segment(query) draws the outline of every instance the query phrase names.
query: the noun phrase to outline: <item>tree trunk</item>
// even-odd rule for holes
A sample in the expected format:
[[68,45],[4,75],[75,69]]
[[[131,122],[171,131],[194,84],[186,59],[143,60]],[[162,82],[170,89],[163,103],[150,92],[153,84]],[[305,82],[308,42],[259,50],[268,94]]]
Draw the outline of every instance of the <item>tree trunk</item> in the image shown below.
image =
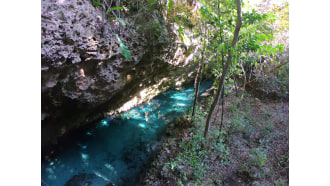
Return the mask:
[[196,82],[196,88],[194,94],[194,102],[193,106],[192,119],[194,119],[195,113],[197,102],[198,95],[199,91],[200,84],[202,77],[201,78],[204,65],[202,60],[202,64],[199,64],[199,71],[197,72],[196,79],[195,84]]
[[[120,7],[121,5],[120,0],[116,0],[116,4],[115,2],[116,6],[116,7]],[[121,14],[120,11],[122,10],[118,10],[118,15],[119,19],[121,17],[120,14]]]
[[235,75],[235,73],[232,74],[234,81],[236,94],[236,97],[238,97],[238,87]]
[[246,85],[247,83],[247,75],[244,69],[244,67],[241,63],[240,65],[241,66],[243,73],[244,77],[244,81],[242,90],[241,99],[243,99]]
[[[220,134],[222,129],[223,124],[223,120],[224,106],[224,89],[222,90],[221,101],[221,105],[222,103],[221,110],[221,119],[220,130]],[[220,135],[219,136],[220,138]]]
[[[210,126],[211,119],[213,115],[215,106],[217,105],[220,99],[223,87],[228,70],[232,62],[231,57],[232,57],[231,50],[229,50],[229,55],[227,59],[227,63],[226,63],[221,77],[219,81],[219,86],[215,99],[212,104],[208,115],[204,133],[204,137],[207,138],[207,136]],[[242,23],[241,3],[241,0],[236,0],[237,12],[237,22],[234,33],[234,37],[231,44],[232,47],[235,48],[238,40],[238,37]]]
[[[192,120],[194,120],[195,113],[196,109],[197,101],[199,89],[202,73],[204,66],[204,60],[205,44],[205,40],[207,39],[204,39],[203,45],[202,58],[200,64],[199,62],[199,67],[197,71],[195,82],[195,88],[196,86],[194,93],[194,101],[192,115]],[[207,36],[207,31],[205,26],[205,31],[204,31],[206,38]]]

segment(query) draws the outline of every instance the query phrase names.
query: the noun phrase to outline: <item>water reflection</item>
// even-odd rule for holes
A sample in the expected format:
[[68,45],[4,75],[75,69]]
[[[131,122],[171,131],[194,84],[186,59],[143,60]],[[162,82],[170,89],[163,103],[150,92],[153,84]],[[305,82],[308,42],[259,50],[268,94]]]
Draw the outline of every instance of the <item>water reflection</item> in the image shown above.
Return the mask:
[[[193,88],[189,87],[188,89],[181,91],[170,90],[141,105],[121,114],[120,118],[109,118],[96,123],[95,127],[89,129],[78,136],[72,137],[73,139],[62,145],[60,153],[43,157],[42,162],[42,185],[84,185],[88,184],[89,186],[98,185],[105,185],[111,182],[116,185],[133,185],[142,169],[147,164],[150,159],[152,154],[159,144],[159,135],[168,122],[188,111],[193,102]],[[212,85],[209,81],[201,84],[201,92]]]

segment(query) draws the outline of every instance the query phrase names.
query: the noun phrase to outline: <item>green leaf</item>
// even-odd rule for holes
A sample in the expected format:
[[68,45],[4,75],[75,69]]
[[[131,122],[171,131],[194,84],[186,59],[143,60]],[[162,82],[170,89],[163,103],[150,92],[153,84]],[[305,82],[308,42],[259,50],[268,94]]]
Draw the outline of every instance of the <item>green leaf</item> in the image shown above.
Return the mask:
[[179,32],[179,37],[180,37],[182,42],[184,43],[184,37],[183,28],[182,28],[180,23],[178,23],[179,27],[178,34]]
[[101,6],[101,3],[94,1],[93,4],[93,6]]
[[150,5],[154,0],[149,0]]
[[119,43],[121,50],[122,53],[127,60],[130,61],[132,60],[131,57],[130,51],[126,45],[122,42],[117,34],[115,34],[116,37]]
[[222,43],[218,45],[218,51],[220,52],[224,49],[225,45],[226,44]]
[[274,38],[274,36],[269,34],[268,36],[270,40],[273,40]]
[[232,60],[233,62],[233,66],[236,66],[237,64],[237,58],[236,57]]
[[126,24],[123,19],[117,17],[116,19],[124,26],[126,26]]
[[105,5],[101,3],[94,1],[93,4],[94,7],[102,6],[105,11]]
[[260,35],[263,41],[264,40],[268,40],[268,37],[264,34],[260,34]]
[[270,45],[268,45],[266,49],[268,53],[269,52],[272,50],[272,46]]
[[98,7],[96,6],[101,6],[102,4],[98,2],[95,2],[94,0],[93,5],[93,6]]
[[278,47],[280,52],[283,52],[284,50],[284,45],[283,44],[279,44]]
[[113,8],[112,8],[106,12],[106,15],[112,11],[117,10],[121,10],[125,8],[121,7],[115,7]]
[[272,51],[275,56],[277,52],[277,48],[272,48]]
[[171,0],[169,1],[168,14],[170,14],[170,12],[173,6],[173,1]]

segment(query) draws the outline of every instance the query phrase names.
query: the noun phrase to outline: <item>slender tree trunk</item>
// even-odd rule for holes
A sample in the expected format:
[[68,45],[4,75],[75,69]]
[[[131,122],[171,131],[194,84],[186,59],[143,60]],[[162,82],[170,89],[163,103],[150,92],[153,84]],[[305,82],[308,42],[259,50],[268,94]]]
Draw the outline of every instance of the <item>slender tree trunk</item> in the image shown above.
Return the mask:
[[[222,76],[221,77],[219,81],[219,88],[217,91],[217,93],[215,99],[212,104],[208,115],[204,133],[204,137],[207,138],[207,136],[210,126],[211,119],[213,115],[215,106],[216,106],[220,99],[223,87],[228,70],[232,62],[231,58],[232,58],[231,50],[229,50],[229,55],[227,59],[227,61],[223,70]],[[237,12],[237,21],[234,33],[234,37],[231,44],[232,47],[235,48],[238,40],[238,37],[242,23],[241,3],[241,0],[236,0]]]
[[241,99],[243,99],[246,85],[247,83],[247,75],[244,69],[244,68],[243,64],[240,64],[241,67],[243,72],[244,77],[244,81],[242,90]]
[[[120,0],[116,0],[116,7],[120,7],[121,5]],[[121,14],[120,11],[122,10],[118,10],[118,15],[119,19],[121,17],[120,14]]]
[[[221,53],[221,58],[222,68],[224,68],[224,53],[222,48]],[[220,27],[220,42],[223,43],[223,34],[222,30],[223,31],[222,27]],[[214,124],[217,118],[217,114],[219,110],[219,107],[218,110],[216,106],[215,111],[215,116],[213,122]],[[221,8],[220,5],[220,1],[218,0],[218,13],[219,15],[221,10],[219,9]],[[216,53],[216,57],[217,61],[219,60],[218,55],[218,50]]]
[[[204,39],[203,45],[202,58],[200,63],[199,64],[199,68],[198,68],[195,80],[195,88],[196,86],[194,93],[194,101],[192,115],[192,120],[194,120],[194,119],[196,108],[198,95],[200,83],[202,78],[201,75],[202,77],[202,73],[204,66],[204,60],[205,44],[205,40],[207,39]],[[205,31],[204,31],[206,38],[207,36],[206,28],[205,26]]]
[[221,115],[220,130],[219,128],[220,133],[218,137],[219,140],[221,136],[221,134],[223,123],[224,108],[224,89],[222,90],[221,101]]
[[[221,117],[220,132],[221,132],[223,124],[223,120],[224,106],[224,89],[222,89],[221,102],[222,106],[221,104]],[[219,136],[220,138],[220,135]]]
[[195,96],[197,84],[198,75],[200,70],[201,65],[202,64],[198,63],[198,66],[195,79],[194,84],[194,96]]
[[199,65],[196,76],[195,80],[195,84],[194,99],[193,108],[192,115],[192,119],[194,119],[196,107],[197,100],[199,89],[199,81],[201,73],[200,72],[202,71],[201,67],[201,63],[199,63]]
[[[203,57],[202,56],[202,61],[200,65],[199,63],[199,72],[197,72],[196,78],[195,80],[196,86],[194,94],[194,102],[193,107],[192,118],[194,119],[196,109],[197,101],[199,90],[200,84],[202,77],[202,75],[204,67]],[[203,54],[204,56],[204,52],[203,50]]]
[[[219,110],[220,112],[220,107],[215,107],[215,116],[213,120],[213,123],[215,123],[218,115]],[[219,101],[222,103],[223,99],[222,101],[223,97],[222,95],[221,98]],[[217,104],[219,104],[218,102]],[[223,89],[222,88],[222,90],[223,90]]]

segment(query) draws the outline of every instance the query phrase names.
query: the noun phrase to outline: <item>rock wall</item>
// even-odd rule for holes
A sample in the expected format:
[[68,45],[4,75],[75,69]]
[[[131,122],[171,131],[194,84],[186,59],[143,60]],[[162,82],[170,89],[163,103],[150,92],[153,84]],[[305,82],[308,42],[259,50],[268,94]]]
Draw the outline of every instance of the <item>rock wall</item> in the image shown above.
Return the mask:
[[[106,117],[106,111],[117,109],[145,88],[158,84],[157,88],[163,90],[171,86],[169,80],[164,82],[164,78],[169,76],[169,71],[174,71],[176,67],[167,62],[176,59],[173,51],[177,49],[170,40],[171,37],[162,17],[154,13],[139,13],[121,16],[127,26],[122,25],[115,21],[105,21],[102,7],[94,7],[91,1],[85,0],[42,0],[41,29],[41,37],[42,103],[42,146],[43,150],[51,144],[56,144],[59,137],[64,135],[73,129],[102,118]],[[133,60],[128,62],[122,54],[117,40],[114,34],[118,34],[122,41],[130,50]],[[151,24],[156,23],[162,27],[160,33],[154,34]],[[138,24],[142,24],[143,29],[136,29]],[[188,76],[184,72],[181,76]]]

